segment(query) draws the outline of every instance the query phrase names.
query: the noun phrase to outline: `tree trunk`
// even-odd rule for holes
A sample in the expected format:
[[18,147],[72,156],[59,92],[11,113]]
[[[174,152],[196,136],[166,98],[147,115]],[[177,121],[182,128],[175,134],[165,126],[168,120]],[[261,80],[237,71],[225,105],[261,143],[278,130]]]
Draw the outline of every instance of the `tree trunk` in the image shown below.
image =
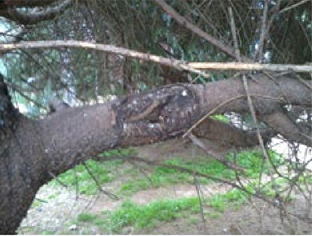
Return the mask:
[[36,122],[27,119],[19,115],[15,124],[18,128],[13,132],[10,130],[6,130],[8,134],[4,140],[1,140],[0,151],[0,196],[1,200],[0,205],[0,233],[5,234],[13,234],[26,214],[40,186],[48,180],[45,170],[44,161],[42,153],[42,148],[38,142]]
[[[92,157],[101,152],[119,147],[124,147],[134,145],[142,145],[172,138],[183,135],[189,129],[202,117],[227,111],[245,112],[249,110],[243,85],[240,78],[201,85],[178,84],[166,86],[136,95],[129,96],[107,104],[63,109],[49,115],[43,120],[32,120],[24,117],[13,108],[5,84],[0,80],[0,197],[0,234],[11,234],[15,232],[31,204],[39,188],[57,175]],[[311,107],[310,95],[312,82],[309,82],[308,86],[294,79],[285,77],[278,78],[274,81],[260,74],[256,81],[250,80],[249,86],[256,112],[259,117],[274,114],[285,104],[298,104],[302,106]],[[298,138],[298,132],[305,134],[305,130],[291,130],[285,129],[288,138]],[[310,136],[300,136],[302,142],[311,145]],[[279,125],[277,131],[283,135],[283,127]],[[272,127],[277,123],[275,118]]]

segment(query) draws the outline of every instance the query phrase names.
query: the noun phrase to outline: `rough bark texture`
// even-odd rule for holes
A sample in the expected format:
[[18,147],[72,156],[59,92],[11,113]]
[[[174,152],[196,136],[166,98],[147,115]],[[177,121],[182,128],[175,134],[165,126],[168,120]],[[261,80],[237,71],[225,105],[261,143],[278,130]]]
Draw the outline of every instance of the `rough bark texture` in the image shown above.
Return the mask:
[[[259,144],[259,141],[256,134],[256,131],[245,131],[234,126],[211,118],[207,118],[207,119],[196,127],[192,132],[198,137],[214,141],[215,142],[228,149],[232,147],[233,148],[244,148],[253,147]],[[266,143],[277,133],[272,130],[266,130],[260,133],[265,143]]]
[[[227,111],[248,112],[248,106],[241,78],[200,85],[177,84],[166,86],[136,95],[129,96],[107,104],[74,108],[62,109],[51,114],[41,120],[32,120],[24,117],[13,108],[4,81],[0,79],[0,195],[0,234],[14,233],[28,210],[40,186],[49,181],[52,177],[61,173],[105,150],[132,145],[142,145],[172,138],[182,135],[203,116]],[[311,81],[308,86],[295,79],[286,77],[276,78],[274,81],[260,74],[256,79],[250,80],[249,87],[258,117],[266,121],[271,128],[290,139],[297,138],[299,131],[302,143],[312,146],[310,136],[302,135],[306,131],[284,129],[276,123],[276,118],[268,120],[264,118],[279,111],[284,104],[297,104],[302,106],[311,107]],[[238,136],[232,135],[233,139],[238,139],[237,144],[244,143],[243,133]],[[210,125],[211,132],[218,134]]]
[[[30,1],[20,0],[5,0],[0,2],[0,16],[4,17],[17,23],[27,25],[31,25],[36,24],[43,21],[55,19],[54,18],[58,15],[65,11],[72,4],[71,0],[60,1],[54,0],[34,0]],[[19,11],[18,8],[28,8],[29,7],[31,8],[40,7],[45,9],[41,10],[36,9],[30,14]]]

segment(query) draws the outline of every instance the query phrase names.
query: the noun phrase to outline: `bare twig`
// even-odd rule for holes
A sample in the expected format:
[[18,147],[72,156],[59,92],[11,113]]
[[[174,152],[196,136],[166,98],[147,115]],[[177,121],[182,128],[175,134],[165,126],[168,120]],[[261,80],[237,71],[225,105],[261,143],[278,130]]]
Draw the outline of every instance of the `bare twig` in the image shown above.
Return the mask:
[[275,5],[273,9],[273,13],[269,20],[268,20],[266,28],[266,32],[264,34],[268,35],[269,32],[272,26],[274,21],[276,18],[280,13],[280,9],[281,1],[283,0],[277,0]]
[[92,172],[89,168],[86,163],[83,163],[83,165],[87,171],[88,173],[94,181],[96,184],[99,190],[110,198],[114,200],[119,200],[119,198],[115,195],[103,189],[96,177],[94,176]]
[[203,194],[199,181],[197,179],[196,175],[192,176],[194,177],[194,182],[198,198],[200,207],[200,213],[202,220],[204,228],[205,233],[207,231],[206,218],[205,220],[204,209],[203,198]]
[[[255,114],[255,110],[252,101],[251,96],[248,85],[246,75],[243,75],[242,77],[244,89],[246,93],[248,106],[252,117],[255,124],[259,123],[258,122]],[[234,17],[231,8],[229,8],[229,13],[231,20],[231,27],[232,35],[234,42],[236,55],[238,60],[240,61],[241,60],[240,53],[238,46],[236,34],[236,30]],[[266,161],[268,162],[269,158],[265,147],[263,139],[261,135],[259,127],[257,125],[256,129],[256,133],[259,141],[259,143]],[[267,14],[267,10],[268,6],[266,1],[266,7],[265,13],[264,15],[265,19],[263,22],[263,32],[264,36],[262,35],[263,36],[262,40],[264,40],[265,33],[264,33],[266,29],[265,26]],[[259,188],[260,186],[262,175],[262,169],[259,176]],[[273,177],[271,174],[272,180],[273,182]],[[260,49],[260,55],[262,55]],[[263,169],[263,164],[262,167]]]
[[240,70],[251,71],[249,70],[258,71],[274,71],[279,72],[283,71],[306,72],[312,73],[312,65],[307,64],[303,65],[283,64],[270,64],[248,63],[239,63],[235,62],[225,63],[196,62],[187,62],[171,58],[167,58],[151,54],[144,53],[108,44],[99,44],[90,42],[71,40],[57,40],[53,41],[33,41],[5,44],[0,44],[0,51],[5,52],[20,49],[43,48],[59,48],[66,47],[73,48],[90,49],[107,52],[138,59],[145,61],[149,61],[177,69],[192,72],[206,78],[210,78],[209,74],[205,73],[202,69],[209,70]]
[[[242,78],[244,87],[247,97],[247,101],[252,118],[255,124],[257,124],[258,124],[255,111],[251,97],[248,85],[246,76],[244,74]],[[258,128],[258,125],[256,127],[256,132],[259,142],[262,152],[264,156],[264,162],[265,160],[268,164],[269,162],[269,157],[266,149],[264,143],[259,127]],[[262,172],[261,170],[259,177],[259,187],[261,182],[262,176]],[[273,181],[273,176],[271,170],[270,173],[272,181]]]
[[[229,185],[251,196],[253,196],[266,202],[272,206],[278,208],[279,210],[280,206],[281,205],[275,204],[274,199],[273,200],[269,198],[264,194],[259,191],[255,191],[248,189],[239,177],[239,176],[236,171],[235,173],[236,173],[237,182],[233,182],[207,174],[199,172],[193,169],[184,167],[178,165],[164,164],[158,161],[153,161],[149,160],[136,156],[111,156],[113,157],[108,157],[104,159],[101,160],[104,161],[109,161],[118,159],[127,160],[131,159],[132,160],[138,162],[144,163],[148,165],[155,166],[159,166],[165,168],[173,169],[178,170],[182,172],[188,173],[192,175],[197,177],[201,177],[213,180],[214,181]],[[312,222],[310,218],[303,217],[300,215],[295,213],[289,212],[285,207],[284,211],[288,214],[295,217],[304,222],[311,224]]]
[[269,1],[265,0],[264,3],[263,13],[262,20],[259,43],[259,46],[257,52],[255,54],[256,57],[258,54],[258,61],[261,62],[262,62],[264,53],[264,44],[266,36],[268,31],[267,27],[267,23],[268,7],[268,2]]
[[246,63],[232,62],[222,63],[214,62],[216,63],[208,62],[191,62],[187,63],[187,65],[193,68],[199,69],[212,70],[227,70],[256,71],[265,71],[286,72],[292,72],[290,71],[298,72],[302,72],[311,73],[312,71],[312,65],[307,64],[303,65],[287,64],[270,64],[250,63]]
[[287,7],[280,11],[280,13],[283,13],[299,6],[307,2],[312,1],[310,0],[301,0],[303,1],[299,1],[299,2],[292,5],[288,7]]
[[233,12],[231,7],[228,8],[230,19],[230,23],[232,35],[234,43],[235,52],[236,60],[240,62],[242,61],[239,48],[238,43],[236,32],[235,22]]
[[50,171],[47,173],[54,179],[62,186],[66,188],[69,187],[64,183],[54,174]]
[[182,137],[184,138],[188,135],[189,135],[191,131],[201,123],[208,117],[214,113],[220,108],[233,101],[237,99],[239,99],[245,97],[244,95],[240,95],[242,96],[238,96],[227,100],[223,102],[217,106],[215,108],[211,110],[201,118],[185,132]]
[[134,58],[146,61],[150,61],[180,70],[183,70],[198,74],[206,78],[210,78],[210,75],[200,70],[193,68],[183,61],[170,58],[170,59],[163,57],[155,55],[140,52],[112,45],[104,44],[99,44],[90,42],[70,40],[65,41],[61,40],[57,40],[53,41],[34,41],[24,42],[13,44],[0,44],[0,51],[9,51],[19,49],[42,48],[59,48],[66,47],[86,49],[90,49],[112,53]]
[[22,92],[22,88],[18,88],[18,86],[12,83],[6,82],[6,83],[8,86],[10,88],[15,92],[19,93],[21,96],[35,104],[36,106],[47,111],[47,108],[45,107],[44,106]]
[[[149,160],[136,156],[111,156],[113,157],[108,157],[102,160],[103,161],[109,161],[119,159],[125,160],[129,160],[129,159],[134,161],[137,162],[145,163],[145,164],[153,166],[157,166],[170,169],[174,169],[178,170],[182,172],[188,173],[192,175],[196,175],[196,176],[205,178],[210,179],[214,181],[226,184],[235,188],[237,188],[249,194],[253,194],[246,189],[242,189],[238,184],[232,182],[225,179],[219,178],[212,175],[207,174],[199,172],[193,169],[177,165],[168,164],[164,164],[159,161],[155,161]],[[268,200],[263,196],[259,196],[259,198],[260,198],[264,197],[264,199]]]
[[148,180],[151,186],[153,186],[153,181],[148,175],[148,173],[144,172],[148,170],[149,169],[145,168],[141,165],[141,166],[139,165],[135,162],[130,159],[129,160],[125,160],[129,163],[135,168],[137,168],[142,175]]
[[188,135],[189,139],[197,146],[206,152],[206,154],[213,156],[216,160],[220,162],[227,167],[234,170],[239,171],[244,171],[244,168],[241,167],[227,160],[217,153],[213,151],[208,149],[203,142],[196,137],[196,136],[191,133],[189,134]]
[[[163,0],[154,0],[155,3],[159,6],[169,15],[177,22],[184,27],[190,30],[194,33],[201,37],[224,52],[229,55],[235,58],[236,57],[234,49],[231,46],[223,44],[223,43],[207,33],[202,30],[187,20],[177,12],[169,5]],[[244,56],[241,58],[245,61],[251,61],[248,57]]]

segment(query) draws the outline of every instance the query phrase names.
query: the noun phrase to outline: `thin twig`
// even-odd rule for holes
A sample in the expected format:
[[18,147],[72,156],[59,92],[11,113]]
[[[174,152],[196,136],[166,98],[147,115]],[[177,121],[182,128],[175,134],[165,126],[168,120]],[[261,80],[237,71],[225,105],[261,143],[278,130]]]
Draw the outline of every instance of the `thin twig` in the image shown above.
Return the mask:
[[77,171],[76,167],[74,170],[75,184],[76,200],[77,201],[79,197],[79,184],[77,172]]
[[36,105],[38,107],[47,111],[48,109],[41,104],[36,101],[27,95],[23,93],[21,89],[20,89],[15,85],[12,83],[6,82],[6,83],[10,89],[11,88],[14,92],[16,92],[26,99],[26,100],[30,101]]
[[[257,126],[256,127],[256,132],[263,154],[265,158],[263,163],[259,178],[259,188],[261,182],[262,174],[265,160],[268,163],[269,158],[267,152],[265,148],[263,139],[259,128],[257,124],[258,122],[255,114],[255,110],[253,104],[247,81],[246,75],[243,75],[242,77],[244,89],[246,93],[248,106],[254,122]],[[240,53],[238,46],[237,38],[236,35],[236,31],[235,20],[231,8],[229,8],[229,12],[231,20],[231,27],[232,35],[235,47],[236,56],[239,61],[241,60]],[[265,25],[266,21],[268,4],[266,0],[266,10],[264,10],[264,15],[265,19],[263,21],[263,34],[265,31]],[[272,173],[270,172],[271,176],[271,180],[274,181]],[[264,39],[265,38],[261,39],[264,40]]]
[[107,53],[111,53],[138,59],[145,61],[149,61],[170,67],[180,70],[185,70],[200,75],[205,78],[210,78],[211,76],[203,71],[201,70],[228,70],[261,71],[271,71],[280,72],[291,71],[312,73],[312,65],[307,64],[303,65],[285,64],[268,64],[252,63],[249,59],[248,63],[228,62],[229,63],[215,62],[188,62],[171,58],[167,58],[151,54],[144,53],[108,44],[99,44],[90,42],[71,40],[63,41],[65,40],[53,40],[51,41],[33,41],[5,44],[0,44],[0,52],[6,52],[19,49],[42,48],[61,48],[65,47],[72,48],[89,49],[107,52]]
[[268,0],[265,0],[264,3],[263,13],[262,17],[262,21],[260,35],[258,50],[256,51],[255,56],[259,55],[258,56],[258,61],[261,62],[262,62],[264,53],[264,43],[268,30],[266,26],[267,26],[267,22],[268,8]]
[[[153,161],[138,157],[139,156],[115,156],[111,157],[108,157],[102,160],[105,161],[109,161],[118,159],[127,160],[132,159],[133,161],[140,162],[144,163],[148,165],[157,166],[165,168],[179,170],[179,171],[189,173],[189,174],[213,180],[214,181],[226,184],[243,192],[251,196],[253,196],[264,201],[273,206],[277,208],[279,208],[278,204],[274,204],[274,199],[273,201],[270,199],[265,195],[258,191],[254,192],[255,191],[251,191],[245,187],[243,182],[239,179],[240,184],[235,183],[230,181],[207,174],[199,172],[193,169],[188,168],[176,165],[166,164],[161,163],[157,161]],[[285,210],[288,214],[297,218],[304,222],[308,223],[312,223],[312,219],[310,219],[288,211],[285,208]]]
[[237,171],[244,171],[244,168],[233,163],[227,160],[220,155],[213,151],[208,149],[203,142],[196,137],[196,136],[191,133],[187,135],[189,136],[188,137],[193,143],[194,144],[206,152],[207,155],[210,155],[227,167],[231,169],[233,169]]
[[57,176],[50,171],[47,173],[61,185],[66,188],[69,187],[61,181]]
[[119,200],[119,198],[115,195],[103,189],[100,184],[96,177],[94,176],[92,172],[89,168],[86,163],[83,163],[83,167],[84,166],[88,173],[95,182],[101,192],[108,196],[110,198],[114,200]]
[[211,110],[201,118],[185,132],[182,137],[184,138],[188,135],[189,135],[191,131],[201,123],[208,117],[214,113],[220,108],[229,103],[237,99],[239,99],[245,97],[245,95],[239,95],[241,96],[237,96],[233,98],[227,100],[223,102]]
[[[169,5],[163,0],[154,0],[155,3],[160,7],[178,23],[184,27],[188,29],[197,35],[201,37],[227,54],[235,58],[235,53],[234,49],[230,46],[223,43],[207,33],[202,30],[192,23],[187,20],[177,12]],[[244,61],[251,61],[248,57],[244,56],[242,57]]]
[[152,187],[153,185],[153,181],[148,175],[145,171],[145,169],[147,170],[147,168],[144,168],[141,166],[140,166],[135,162],[130,159],[126,160],[135,168],[137,168],[144,177],[148,180]]
[[218,62],[191,62],[187,63],[187,65],[193,68],[207,70],[229,70],[238,71],[236,70],[245,71],[264,71],[285,72],[292,72],[290,71],[298,72],[311,73],[312,71],[312,65],[306,64],[302,65],[288,64],[269,64],[251,63],[229,62],[222,62],[224,63]]
[[230,23],[232,35],[234,43],[235,52],[236,60],[240,62],[242,61],[239,48],[238,43],[236,32],[236,28],[235,23],[233,12],[231,7],[229,7],[228,10],[230,18]]
[[197,175],[193,175],[194,181],[195,186],[199,202],[200,209],[200,213],[202,220],[204,228],[204,232],[207,232],[207,228],[206,221],[204,213],[203,195],[200,185],[200,184],[196,176]]
[[178,70],[183,70],[198,74],[205,78],[210,78],[210,75],[205,72],[192,67],[188,65],[184,61],[171,58],[167,58],[151,54],[139,52],[137,51],[111,45],[107,44],[99,44],[90,42],[71,40],[57,40],[53,41],[32,41],[16,43],[6,44],[0,44],[0,51],[6,52],[18,49],[43,48],[59,48],[66,47],[86,49],[90,49],[112,53],[121,55],[142,60],[146,61],[150,61],[170,67],[172,67]]
[[303,0],[299,2],[288,7],[287,7],[280,11],[280,14],[290,10],[299,6],[307,2],[312,1],[310,0]]

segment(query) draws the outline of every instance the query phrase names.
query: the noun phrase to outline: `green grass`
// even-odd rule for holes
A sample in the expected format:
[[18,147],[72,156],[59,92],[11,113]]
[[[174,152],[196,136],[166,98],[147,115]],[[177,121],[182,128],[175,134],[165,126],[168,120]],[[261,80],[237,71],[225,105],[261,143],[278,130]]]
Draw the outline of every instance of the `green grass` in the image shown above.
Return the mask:
[[249,195],[246,193],[236,189],[235,189],[223,194],[218,194],[214,195],[210,198],[208,198],[207,203],[208,205],[221,212],[223,212],[230,204],[235,206],[239,206],[247,201]]
[[80,222],[94,222],[98,217],[96,215],[92,214],[82,213],[83,214],[79,214],[77,218],[77,221]]
[[[100,215],[86,213],[82,213],[77,216],[77,224],[84,224],[88,226],[89,225],[96,226],[100,229],[104,230],[106,227],[110,227],[106,225],[108,223],[106,218]],[[85,232],[88,234],[90,234],[90,232]]]
[[[145,190],[151,187],[158,187],[172,184],[185,183],[193,183],[194,180],[193,175],[176,169],[158,166],[154,168],[147,178],[140,174],[138,170],[132,169],[128,171],[132,173],[133,179],[121,186],[120,190],[122,194],[131,195],[141,190]],[[196,157],[196,160],[182,160],[178,157],[164,161],[164,164],[178,166],[190,169],[207,175],[228,180],[235,180],[235,172],[214,159],[201,156],[202,157]],[[226,158],[232,161],[237,160],[237,164],[243,167],[247,171],[241,176],[251,178],[258,178],[261,172],[268,173],[268,168],[267,164],[264,160],[260,151],[244,151],[237,154],[235,159],[233,154],[229,154]],[[280,156],[273,152],[269,151],[270,159],[271,157],[273,163],[278,164],[280,161]],[[213,182],[209,179],[202,177],[198,179],[201,184],[208,184]]]
[[214,118],[213,119],[221,121],[225,123],[230,124],[231,121],[232,120],[224,115],[214,115],[210,117]]
[[[98,187],[96,183],[92,178],[90,174],[84,165],[79,165],[74,168],[58,176],[58,180],[67,186],[77,188],[78,192],[84,194],[90,195],[98,193]],[[112,181],[115,177],[113,173],[115,167],[123,163],[119,160],[102,163],[92,160],[88,160],[85,164],[92,174],[97,180],[100,185]],[[56,180],[52,180],[51,184],[60,184]]]
[[116,149],[108,151],[109,152],[104,152],[98,155],[99,158],[105,160],[105,158],[108,158],[122,156],[130,156],[136,154],[136,150],[134,148],[130,147],[128,148],[120,149]]
[[[192,175],[190,174],[176,169],[158,166],[153,169],[148,178],[144,176],[137,170],[133,169],[132,172],[134,172],[132,181],[123,184],[120,189],[122,194],[131,195],[141,190],[145,190],[152,187],[157,188],[157,187],[175,184],[182,183],[193,183],[194,179]],[[165,161],[164,164],[171,165],[179,166],[187,168],[203,173],[215,176],[216,177],[230,178],[235,179],[232,171],[225,167],[220,163],[214,160],[208,159],[205,157],[199,157],[194,161],[183,161],[177,157]],[[207,184],[212,181],[204,178],[199,178],[201,184]]]
[[[158,166],[153,169],[148,175],[147,179],[136,167],[130,167],[124,171],[132,180],[121,185],[119,193],[129,196],[141,190],[145,190],[150,188],[181,183],[193,183],[194,179],[191,174],[175,169]],[[208,158],[203,156],[199,156],[192,160],[183,160],[177,157],[164,161],[164,164],[179,166],[212,176],[229,180],[235,180],[235,175],[234,171],[226,167],[222,164],[212,158]],[[63,184],[77,189],[79,193],[90,195],[98,193],[98,187],[96,183],[92,178],[84,165],[79,165],[74,168],[60,175],[58,178]],[[229,154],[226,158],[232,161],[236,160],[237,164],[247,169],[244,177],[253,178],[258,178],[260,171],[267,173],[268,168],[262,157],[261,151],[244,151],[237,154],[235,159],[233,154]],[[86,166],[97,180],[100,185],[113,181],[119,177],[118,169],[123,165],[124,161],[120,160],[116,160],[101,162],[91,160],[87,160]],[[126,156],[133,155],[135,149],[129,148],[105,152],[99,155],[101,159],[110,158],[116,156]],[[279,162],[280,157],[273,152],[269,151],[269,155],[275,164]],[[213,181],[202,177],[198,179],[201,184],[208,184]],[[59,184],[55,179],[51,184]]]
[[310,173],[306,171],[307,172],[302,173],[299,177],[298,179],[298,183],[303,185],[305,184],[309,185],[312,184],[312,176],[310,171]]
[[[170,200],[164,200],[156,201],[146,205],[141,206],[129,201],[124,202],[119,209],[113,212],[106,211],[99,215],[89,214],[84,213],[77,216],[77,222],[80,223],[95,225],[99,227],[103,232],[108,233],[122,233],[122,228],[129,226],[133,226],[137,230],[143,229],[153,228],[163,222],[170,222],[178,218],[184,217],[188,217],[190,213],[199,213],[199,203],[197,198],[182,198],[184,199]],[[184,214],[187,210],[188,214]]]
[[[97,181],[100,186],[117,178],[118,176],[116,170],[125,162],[122,160],[114,160],[102,162],[93,160],[89,160],[85,162],[85,166],[83,165],[78,165],[74,168],[58,176],[59,181],[67,186],[72,187],[77,189],[79,193],[90,195],[96,194],[99,189],[97,184],[92,177],[89,172],[90,171]],[[107,152],[105,152],[99,155],[99,158],[102,159],[108,158],[116,156],[125,156],[129,155],[133,153],[133,149],[118,149]],[[50,182],[51,185],[59,185],[59,183],[56,179]]]
[[[139,205],[129,201],[124,202],[116,211],[106,211],[99,215],[87,214],[82,214],[78,215],[77,220],[79,222],[92,224],[97,226],[107,233],[122,233],[124,228],[129,226],[133,227],[136,231],[143,229],[151,229],[160,225],[165,222],[171,222],[177,219],[182,218],[189,219],[189,223],[193,224],[197,222],[197,218],[193,216],[200,213],[200,208],[199,199],[196,197],[189,198],[158,200],[145,205]],[[248,195],[238,190],[232,190],[224,194],[217,194],[210,198],[204,199],[204,206],[209,206],[213,209],[206,214],[206,217],[217,218],[223,211],[231,206],[240,205],[247,201]]]
[[161,222],[169,222],[182,217],[186,217],[186,214],[182,214],[187,210],[192,213],[199,213],[199,204],[197,198],[182,198],[184,199],[170,200],[166,200],[156,201],[146,205],[142,206],[136,204],[132,202],[124,202],[120,208],[114,212],[106,212],[107,217],[107,226],[109,226],[111,232],[116,233],[120,233],[122,228],[129,226],[134,226],[135,229],[139,230],[145,228],[152,228],[156,226]]

